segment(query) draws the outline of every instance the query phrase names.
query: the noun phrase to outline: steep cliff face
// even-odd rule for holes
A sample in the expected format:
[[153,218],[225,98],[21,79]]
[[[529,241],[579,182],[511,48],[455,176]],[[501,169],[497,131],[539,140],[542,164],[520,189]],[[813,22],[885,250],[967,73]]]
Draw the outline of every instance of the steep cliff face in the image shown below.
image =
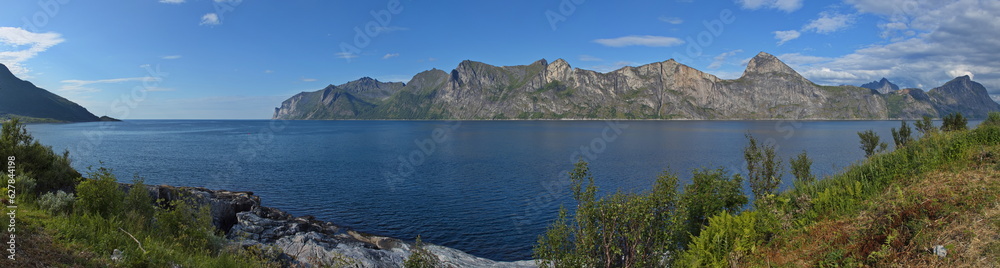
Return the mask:
[[[365,96],[334,86],[315,92],[301,93],[287,100],[275,110],[274,119],[604,119],[882,119],[891,117],[886,98],[874,90],[851,86],[819,86],[808,80],[774,56],[762,52],[750,61],[742,77],[734,80],[724,80],[671,60],[634,67],[626,67],[606,73],[573,68],[561,58],[550,63],[542,59],[529,65],[509,66],[494,66],[479,62],[463,61],[453,71],[430,70],[418,74],[407,84],[398,89],[382,91],[391,95]],[[342,93],[331,100],[327,100],[333,93]]]

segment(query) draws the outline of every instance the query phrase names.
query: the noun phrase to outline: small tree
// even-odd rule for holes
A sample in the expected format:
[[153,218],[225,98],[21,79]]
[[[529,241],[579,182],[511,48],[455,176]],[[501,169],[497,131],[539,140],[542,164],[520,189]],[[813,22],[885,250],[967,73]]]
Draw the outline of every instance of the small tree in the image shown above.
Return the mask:
[[109,218],[114,215],[118,215],[121,210],[124,193],[120,190],[114,174],[112,174],[110,169],[100,167],[95,171],[89,172],[90,179],[83,181],[76,187],[77,197],[77,206],[81,208],[83,213],[90,213],[99,215],[105,218]]
[[925,135],[936,132],[938,129],[933,124],[932,119],[929,115],[924,115],[921,120],[915,122],[915,126],[918,132],[919,132],[924,135]]
[[737,213],[742,206],[748,202],[747,198],[742,192],[742,177],[738,174],[731,176],[722,168],[712,170],[708,169],[697,169],[693,171],[692,183],[686,187],[681,198],[682,218],[685,223],[684,233],[674,237],[679,243],[686,246],[689,242],[691,236],[698,236],[700,232],[709,222],[709,218],[720,213]]
[[748,144],[744,150],[744,156],[747,163],[747,169],[751,190],[756,200],[761,200],[771,194],[775,193],[781,181],[781,174],[780,170],[781,164],[780,160],[776,160],[776,154],[774,145],[759,145],[757,140],[748,132],[745,136],[748,140]]
[[879,152],[885,151],[887,147],[887,144],[883,142],[880,142],[880,137],[872,130],[867,130],[863,132],[858,132],[858,137],[859,135],[861,145],[860,147],[865,153],[866,157],[869,157]]
[[404,263],[404,268],[431,268],[438,267],[439,265],[436,258],[425,249],[422,241],[420,235],[418,235],[414,244],[411,254]]
[[811,174],[811,170],[812,160],[808,156],[804,149],[803,152],[797,156],[790,159],[790,164],[792,171],[792,173],[795,177],[797,182],[803,183],[807,183],[811,182],[815,180],[815,176]]
[[943,124],[941,129],[944,131],[952,131],[967,130],[967,119],[960,113],[956,112],[948,115],[943,118]]
[[901,121],[901,126],[898,131],[894,128],[891,129],[892,134],[895,146],[899,148],[903,147],[911,141],[912,141],[911,134],[911,128],[907,125],[906,121]]
[[982,121],[981,125],[990,126],[1000,126],[1000,112],[989,112],[988,115],[987,119],[983,122]]

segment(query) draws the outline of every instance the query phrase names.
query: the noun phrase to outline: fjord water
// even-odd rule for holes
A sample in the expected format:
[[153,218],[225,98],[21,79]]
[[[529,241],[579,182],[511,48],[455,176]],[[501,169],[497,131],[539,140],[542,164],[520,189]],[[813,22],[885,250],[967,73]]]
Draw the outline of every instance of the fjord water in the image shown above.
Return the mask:
[[[532,245],[555,216],[560,205],[573,206],[565,174],[579,157],[588,160],[597,185],[604,191],[642,191],[650,188],[657,175],[668,168],[687,182],[692,168],[721,167],[741,173],[745,132],[777,145],[780,158],[786,163],[788,158],[806,149],[814,162],[812,170],[822,178],[864,158],[855,133],[872,128],[891,144],[890,128],[900,126],[898,121],[404,121],[150,120],[130,120],[123,122],[106,122],[63,124],[32,124],[27,127],[35,138],[59,151],[68,149],[75,168],[84,172],[88,166],[113,168],[120,181],[129,182],[134,174],[145,178],[146,183],[250,191],[262,197],[263,205],[279,208],[298,216],[309,215],[363,232],[411,240],[420,234],[426,242],[452,247],[482,257],[500,260],[530,259]],[[790,186],[791,175],[786,173],[784,187]]]

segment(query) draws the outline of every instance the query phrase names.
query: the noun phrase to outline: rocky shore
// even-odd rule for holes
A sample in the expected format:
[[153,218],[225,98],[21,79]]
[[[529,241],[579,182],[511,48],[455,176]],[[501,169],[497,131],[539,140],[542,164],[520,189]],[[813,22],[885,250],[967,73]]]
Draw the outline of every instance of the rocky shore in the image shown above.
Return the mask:
[[[178,187],[161,185],[159,186],[147,186],[150,195],[162,202],[168,202],[186,197],[192,198],[200,204],[210,206],[214,226],[225,233],[229,240],[244,247],[257,247],[273,253],[274,258],[284,261],[294,266],[318,267],[333,266],[366,267],[403,267],[403,263],[413,252],[413,243],[393,238],[361,233],[318,220],[311,216],[296,217],[279,209],[263,206],[259,197],[250,192],[215,190],[197,187]],[[534,261],[500,262],[474,256],[452,248],[429,244],[425,244],[423,248],[437,259],[443,267],[536,267]],[[122,188],[130,191],[131,185],[122,183]]]

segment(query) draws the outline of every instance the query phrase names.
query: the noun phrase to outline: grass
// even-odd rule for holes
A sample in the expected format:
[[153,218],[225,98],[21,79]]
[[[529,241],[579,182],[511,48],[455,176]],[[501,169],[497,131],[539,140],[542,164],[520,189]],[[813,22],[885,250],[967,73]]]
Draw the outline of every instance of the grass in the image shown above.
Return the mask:
[[[844,172],[813,184],[801,185],[781,195],[787,202],[773,207],[777,215],[787,215],[791,223],[771,230],[772,238],[761,242],[760,248],[748,259],[750,264],[783,267],[820,266],[885,266],[988,267],[1000,264],[1000,203],[997,196],[1000,190],[1000,129],[992,126],[974,130],[933,134],[895,152],[877,155],[848,169]],[[936,245],[943,245],[950,251],[947,257],[939,258],[928,250]]]

